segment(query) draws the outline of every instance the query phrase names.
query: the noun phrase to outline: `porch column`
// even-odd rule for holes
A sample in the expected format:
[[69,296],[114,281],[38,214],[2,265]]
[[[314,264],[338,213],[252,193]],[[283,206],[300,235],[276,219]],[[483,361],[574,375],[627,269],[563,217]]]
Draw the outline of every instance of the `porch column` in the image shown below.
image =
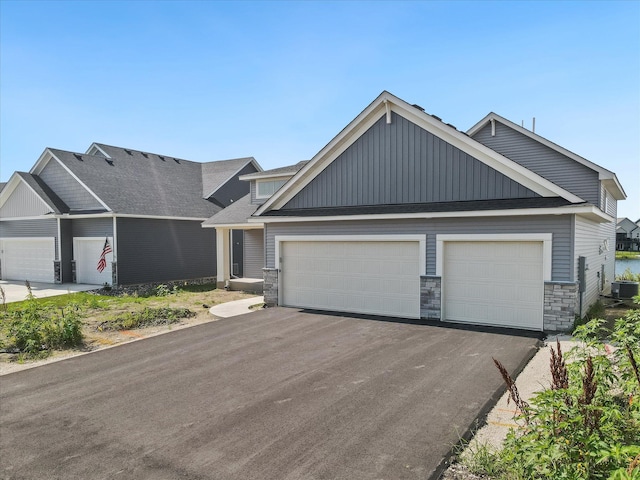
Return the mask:
[[230,229],[226,228],[216,228],[216,254],[217,270],[216,279],[218,288],[222,288],[225,286],[225,282],[230,279]]

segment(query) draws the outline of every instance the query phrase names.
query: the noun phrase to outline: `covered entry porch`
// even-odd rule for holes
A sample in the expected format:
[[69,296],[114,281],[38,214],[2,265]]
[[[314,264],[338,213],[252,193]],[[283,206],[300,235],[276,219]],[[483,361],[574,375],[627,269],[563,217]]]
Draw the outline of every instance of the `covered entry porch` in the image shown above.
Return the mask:
[[264,265],[264,231],[262,225],[235,225],[215,226],[216,234],[217,287],[256,293],[263,293],[263,278],[262,269]]

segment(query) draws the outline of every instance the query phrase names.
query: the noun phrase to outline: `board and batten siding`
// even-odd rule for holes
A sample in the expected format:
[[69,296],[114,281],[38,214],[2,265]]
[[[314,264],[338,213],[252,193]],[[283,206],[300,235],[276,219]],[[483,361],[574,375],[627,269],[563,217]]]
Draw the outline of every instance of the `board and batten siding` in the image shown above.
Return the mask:
[[250,229],[244,231],[244,269],[243,276],[247,278],[263,278],[264,258],[264,233],[262,229]]
[[117,218],[117,242],[118,282],[123,285],[153,282],[162,282],[174,280],[187,280],[215,276],[216,268],[215,254],[216,250],[215,229],[201,228],[201,221],[148,219],[136,218]]
[[473,135],[473,139],[481,143],[583,199],[595,205],[600,205],[599,179],[597,172],[528,137],[497,121],[495,121],[495,136],[491,136],[491,125],[488,124]]
[[104,206],[100,203],[54,159],[51,159],[40,173],[39,176],[71,210],[104,210]]
[[552,281],[572,281],[573,273],[572,249],[573,215],[559,215],[557,216],[495,217],[443,219],[409,219],[395,220],[349,221],[284,223],[269,223],[265,225],[266,266],[275,269],[275,235],[386,235],[419,234],[426,235],[426,275],[436,275],[436,234],[497,234],[552,233]]
[[458,201],[537,197],[537,194],[394,112],[391,124],[387,124],[384,116],[341,154],[282,208],[289,209],[326,207]]
[[0,222],[0,238],[15,238],[26,237],[30,238],[47,237],[55,237],[55,259],[58,260],[58,242],[59,244],[57,219],[52,218],[50,219],[16,220],[12,221],[4,221]]
[[51,210],[43,201],[40,197],[33,192],[22,180],[16,187],[0,210],[0,218],[22,217],[37,216],[49,213]]

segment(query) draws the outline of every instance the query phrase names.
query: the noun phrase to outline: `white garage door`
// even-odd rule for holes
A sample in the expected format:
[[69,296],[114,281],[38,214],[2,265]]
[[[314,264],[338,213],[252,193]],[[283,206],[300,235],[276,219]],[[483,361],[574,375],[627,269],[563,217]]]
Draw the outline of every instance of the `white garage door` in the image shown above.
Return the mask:
[[543,242],[444,242],[444,257],[442,283],[443,307],[444,318],[449,321],[502,326],[534,330],[542,330],[543,326],[544,275],[543,268]]
[[[113,254],[109,252],[106,256],[106,268],[101,272],[97,270],[98,263],[105,244],[105,237],[74,237],[73,241],[74,251],[74,259],[76,263],[76,283],[102,285],[106,283],[110,285],[112,282],[112,268]],[[109,238],[109,245],[113,248],[112,238]]]
[[411,318],[419,318],[420,308],[420,243],[416,241],[289,241],[280,243],[281,273],[281,305],[347,312]]
[[55,238],[51,237],[44,238],[24,238],[4,239],[0,241],[0,245],[2,249],[1,261],[2,279],[9,280],[54,283]]

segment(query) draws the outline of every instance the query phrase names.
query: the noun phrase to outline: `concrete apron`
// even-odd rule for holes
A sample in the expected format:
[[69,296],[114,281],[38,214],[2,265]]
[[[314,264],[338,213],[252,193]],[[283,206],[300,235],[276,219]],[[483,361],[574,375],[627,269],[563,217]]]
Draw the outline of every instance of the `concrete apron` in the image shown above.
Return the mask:
[[[72,283],[60,284],[55,284],[35,282],[30,282],[32,293],[36,298],[42,298],[61,295],[83,291],[95,290],[101,288],[101,285],[79,284]],[[28,294],[28,291],[24,282],[7,281],[1,280],[0,285],[5,295],[5,303],[11,303],[25,300]]]

